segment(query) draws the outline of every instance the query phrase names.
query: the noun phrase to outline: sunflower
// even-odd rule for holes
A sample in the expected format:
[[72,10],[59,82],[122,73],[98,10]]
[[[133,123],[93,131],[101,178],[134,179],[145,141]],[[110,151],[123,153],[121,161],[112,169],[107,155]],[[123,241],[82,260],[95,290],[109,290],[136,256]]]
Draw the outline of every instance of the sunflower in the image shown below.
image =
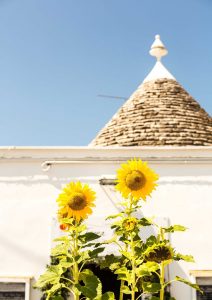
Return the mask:
[[151,261],[155,262],[160,263],[163,261],[169,260],[173,259],[174,253],[173,249],[168,245],[163,242],[162,242],[158,244],[155,244],[147,249],[144,254],[144,256],[147,261]]
[[158,175],[154,171],[149,168],[146,162],[142,162],[139,158],[138,160],[134,159],[129,161],[126,163],[121,165],[121,168],[117,170],[117,182],[116,189],[121,192],[121,193],[124,198],[129,198],[127,197],[131,196],[136,200],[142,198],[144,201],[146,198],[146,196],[150,196],[151,192],[154,190],[157,185],[156,182],[158,179]]
[[138,223],[138,220],[134,217],[129,217],[125,219],[124,220],[122,224],[123,227],[127,232],[132,231],[134,230]]
[[83,185],[79,182],[70,182],[70,183],[66,185],[62,192],[59,196],[57,200],[59,208],[60,214],[65,216],[68,218],[73,218],[79,221],[83,219],[87,218],[88,215],[92,213],[92,211],[91,207],[94,207],[95,193],[87,184]]

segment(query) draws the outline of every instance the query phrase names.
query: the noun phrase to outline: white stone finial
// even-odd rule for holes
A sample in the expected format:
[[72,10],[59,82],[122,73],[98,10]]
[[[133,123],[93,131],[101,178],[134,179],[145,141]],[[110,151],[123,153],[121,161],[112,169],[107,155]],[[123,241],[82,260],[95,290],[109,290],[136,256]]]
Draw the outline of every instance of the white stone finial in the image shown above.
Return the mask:
[[149,50],[150,55],[155,56],[157,59],[157,61],[160,61],[162,57],[168,54],[168,51],[160,39],[160,35],[156,35],[155,38],[155,40],[152,45],[150,51]]
[[165,68],[161,61],[161,58],[166,55],[167,55],[168,52],[166,48],[160,39],[160,37],[161,36],[157,35],[155,36],[155,40],[151,47],[150,52],[149,50],[150,55],[155,56],[157,60],[154,67],[144,80],[143,82],[145,83],[146,82],[164,78],[169,79],[176,80],[172,74]]

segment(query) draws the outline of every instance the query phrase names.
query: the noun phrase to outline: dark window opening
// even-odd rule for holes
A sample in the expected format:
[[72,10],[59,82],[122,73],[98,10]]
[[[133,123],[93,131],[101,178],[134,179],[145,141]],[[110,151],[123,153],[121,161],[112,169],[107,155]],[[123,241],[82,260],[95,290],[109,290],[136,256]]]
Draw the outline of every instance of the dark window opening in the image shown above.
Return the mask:
[[[115,299],[119,299],[120,284],[120,280],[117,280],[117,275],[112,272],[109,268],[100,268],[99,264],[97,263],[89,263],[91,264],[86,264],[85,267],[86,269],[90,269],[100,280],[102,284],[102,292],[104,293],[110,291],[114,293],[115,297]],[[140,291],[136,293],[136,298],[137,298],[141,295],[142,291],[141,285],[140,287],[138,283],[138,288]],[[147,295],[142,295],[144,296],[138,299],[146,300],[149,300],[151,297]],[[127,300],[131,299],[130,295],[124,294],[123,300]],[[170,299],[170,294],[166,292],[165,299],[166,300]],[[153,277],[149,280],[153,279],[155,283],[155,281],[159,279],[155,276]],[[81,296],[82,300],[83,296]],[[154,295],[157,296],[159,295]]]
[[25,298],[25,293],[23,292],[0,292],[0,300],[24,300]]
[[3,282],[1,283],[0,284],[0,300],[24,300],[25,298],[25,283],[4,282]]
[[[88,269],[90,269],[100,280],[102,284],[102,292],[104,293],[109,291],[114,292],[115,296],[115,299],[119,299],[119,293],[120,285],[120,281],[117,280],[117,275],[113,274],[113,273],[109,268],[105,268],[101,269],[99,265],[96,263],[89,263],[91,264],[86,264],[85,268]],[[127,298],[123,298],[126,300],[127,300]],[[83,297],[84,296],[80,297],[83,298]]]
[[204,293],[202,294],[199,292],[197,292],[197,300],[212,300],[212,285],[200,285],[201,290],[202,289]]

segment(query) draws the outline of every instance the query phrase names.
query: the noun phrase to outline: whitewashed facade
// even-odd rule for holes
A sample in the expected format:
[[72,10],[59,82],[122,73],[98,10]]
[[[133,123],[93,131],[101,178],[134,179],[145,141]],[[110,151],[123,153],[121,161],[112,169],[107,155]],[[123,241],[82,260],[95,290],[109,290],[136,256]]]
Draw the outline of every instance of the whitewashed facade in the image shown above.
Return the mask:
[[[30,300],[38,300],[40,295],[37,291],[32,289],[32,285],[45,268],[49,260],[52,239],[56,232],[54,219],[56,215],[56,199],[63,185],[71,181],[80,181],[88,183],[97,193],[96,207],[92,216],[89,220],[90,226],[97,231],[103,231],[105,224],[104,219],[107,215],[115,213],[118,209],[116,204],[117,196],[110,187],[100,185],[99,180],[103,178],[114,178],[116,169],[120,166],[120,163],[134,157],[138,157],[149,162],[150,166],[160,175],[159,186],[152,196],[143,207],[142,213],[149,217],[153,215],[168,219],[170,224],[181,224],[189,228],[187,232],[174,234],[172,240],[175,247],[182,253],[195,255],[196,264],[180,263],[174,263],[167,273],[171,278],[177,275],[196,280],[188,274],[193,270],[212,270],[212,241],[210,237],[212,225],[212,147],[120,147],[115,148],[67,147],[0,147],[0,277],[26,278],[31,277],[31,283]],[[172,285],[172,295],[178,300],[195,300],[195,295],[191,289],[180,283]],[[204,276],[212,273],[207,271]]]

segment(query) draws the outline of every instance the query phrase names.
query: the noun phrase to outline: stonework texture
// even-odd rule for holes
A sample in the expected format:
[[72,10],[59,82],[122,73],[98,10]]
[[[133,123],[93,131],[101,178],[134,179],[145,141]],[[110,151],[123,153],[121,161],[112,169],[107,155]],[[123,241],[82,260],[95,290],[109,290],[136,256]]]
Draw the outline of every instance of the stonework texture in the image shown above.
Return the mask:
[[166,145],[175,146],[208,146],[212,145],[212,119],[207,113],[182,87],[177,81],[170,79],[156,79],[158,80],[148,82],[141,84],[138,88],[100,132],[95,139],[91,142],[90,146],[162,146]]

